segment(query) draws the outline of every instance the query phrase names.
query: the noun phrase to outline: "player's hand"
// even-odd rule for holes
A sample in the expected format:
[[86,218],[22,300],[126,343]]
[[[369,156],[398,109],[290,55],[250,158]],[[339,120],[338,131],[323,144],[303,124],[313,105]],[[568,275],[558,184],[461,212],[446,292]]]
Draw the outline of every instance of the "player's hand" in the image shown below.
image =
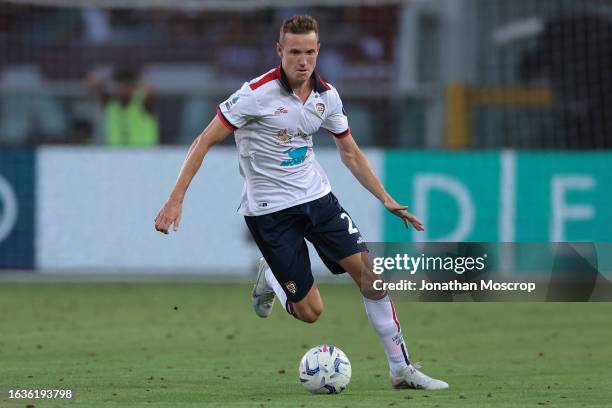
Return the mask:
[[386,209],[395,215],[403,220],[406,228],[410,228],[410,224],[418,231],[424,231],[423,223],[415,216],[406,210],[409,207],[402,205],[398,204],[395,200],[391,200],[384,203]]
[[182,204],[178,202],[167,201],[159,212],[155,219],[155,229],[160,232],[167,234],[171,226],[173,226],[173,230],[177,231],[179,227],[182,213]]

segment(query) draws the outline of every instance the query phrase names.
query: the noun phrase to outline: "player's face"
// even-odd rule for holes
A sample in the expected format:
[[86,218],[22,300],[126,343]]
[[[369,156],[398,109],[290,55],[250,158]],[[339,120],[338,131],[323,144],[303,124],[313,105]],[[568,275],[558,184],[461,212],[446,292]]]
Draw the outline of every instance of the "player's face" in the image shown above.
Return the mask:
[[282,42],[277,44],[277,53],[281,59],[281,63],[290,83],[295,84],[299,84],[308,80],[311,76],[315,68],[320,45],[316,34],[314,31],[302,34],[285,33]]
[[135,85],[131,82],[119,82],[117,92],[120,98],[130,98],[132,95],[135,89]]

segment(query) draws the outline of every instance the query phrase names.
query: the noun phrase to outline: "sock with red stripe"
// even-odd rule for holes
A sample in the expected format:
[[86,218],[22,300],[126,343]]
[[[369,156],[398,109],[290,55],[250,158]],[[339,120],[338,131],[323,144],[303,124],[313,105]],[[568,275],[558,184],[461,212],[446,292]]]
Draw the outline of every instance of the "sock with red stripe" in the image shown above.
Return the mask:
[[293,315],[291,305],[287,303],[287,296],[280,284],[276,279],[269,267],[267,267],[265,271],[265,279],[268,284],[274,291],[278,299],[288,313]]
[[410,364],[406,347],[403,338],[400,325],[395,313],[394,306],[387,293],[384,297],[378,300],[372,300],[364,297],[364,303],[367,315],[372,326],[378,335],[381,341],[388,360],[389,366],[391,373],[395,375]]

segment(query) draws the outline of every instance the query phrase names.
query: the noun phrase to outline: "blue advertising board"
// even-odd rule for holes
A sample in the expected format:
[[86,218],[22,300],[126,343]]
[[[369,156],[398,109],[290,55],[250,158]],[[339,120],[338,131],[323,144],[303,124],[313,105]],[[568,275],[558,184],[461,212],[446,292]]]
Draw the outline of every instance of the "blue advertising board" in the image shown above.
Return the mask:
[[35,225],[34,219],[35,199],[35,152],[31,150],[0,150],[0,269],[32,269],[34,265],[34,247]]

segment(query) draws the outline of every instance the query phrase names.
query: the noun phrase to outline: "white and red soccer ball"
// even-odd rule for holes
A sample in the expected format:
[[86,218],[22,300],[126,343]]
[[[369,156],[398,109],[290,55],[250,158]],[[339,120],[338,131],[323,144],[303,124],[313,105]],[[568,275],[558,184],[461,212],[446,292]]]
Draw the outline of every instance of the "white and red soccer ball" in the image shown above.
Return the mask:
[[315,347],[307,351],[301,359],[299,367],[299,379],[305,389],[312,393],[319,394],[336,394],[341,392],[348,386],[351,376],[351,364],[345,353],[336,346],[324,344]]

